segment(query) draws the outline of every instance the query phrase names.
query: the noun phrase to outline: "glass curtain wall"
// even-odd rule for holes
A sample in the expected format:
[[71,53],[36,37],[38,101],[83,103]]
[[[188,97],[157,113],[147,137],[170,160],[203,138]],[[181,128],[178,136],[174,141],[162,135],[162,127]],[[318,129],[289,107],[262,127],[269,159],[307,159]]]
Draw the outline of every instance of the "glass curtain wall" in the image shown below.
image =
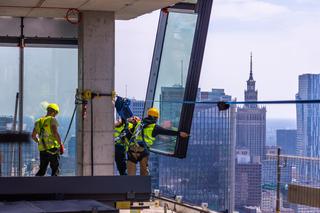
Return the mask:
[[[57,117],[59,125],[59,132],[62,140],[64,140],[69,124],[75,105],[75,94],[77,86],[77,72],[78,68],[77,61],[78,57],[77,49],[73,48],[25,48],[24,77],[24,126],[27,131],[32,131],[34,122],[46,113],[46,105],[49,103],[57,103],[60,108],[60,112]],[[61,175],[74,175],[76,166],[75,161],[75,152],[76,148],[75,139],[75,121],[73,125],[65,142],[65,154],[61,156]],[[39,155],[37,149],[37,145],[35,144],[26,144],[23,149],[24,159],[25,175],[34,175],[38,168],[39,162]]]
[[[15,105],[16,93],[18,92],[19,60],[19,49],[15,47],[0,47],[0,90],[2,94],[0,96],[0,131],[7,131],[12,129],[12,126],[15,109]],[[14,167],[14,163],[18,164],[18,145],[13,143],[0,143],[0,176],[9,176],[17,174],[17,167]]]
[[[25,48],[24,69],[24,118],[23,129],[28,132],[32,131],[35,120],[46,114],[46,104],[53,102],[59,104],[61,111],[57,117],[59,124],[59,131],[63,140],[65,137],[74,107],[74,98],[77,85],[77,48]],[[19,48],[15,47],[0,47],[0,87],[2,94],[0,97],[0,131],[5,131],[12,130],[12,126],[14,117],[16,96],[19,85]],[[17,143],[7,142],[9,143],[0,143],[0,176],[18,176],[18,164],[19,160],[18,147]],[[75,156],[76,152],[75,127],[73,123],[68,137],[65,142],[66,153],[61,157],[61,175],[75,175]],[[22,144],[22,176],[32,176],[36,173],[39,163],[39,155],[36,142]]]

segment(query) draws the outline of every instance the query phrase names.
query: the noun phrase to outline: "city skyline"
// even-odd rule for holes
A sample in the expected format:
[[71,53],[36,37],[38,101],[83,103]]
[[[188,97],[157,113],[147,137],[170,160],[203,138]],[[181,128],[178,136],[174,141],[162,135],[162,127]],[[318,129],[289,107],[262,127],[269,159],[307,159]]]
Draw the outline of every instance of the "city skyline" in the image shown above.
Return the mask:
[[[316,57],[320,50],[317,40],[320,35],[320,31],[318,26],[320,2],[312,0],[304,1],[299,0],[285,1],[266,0],[262,1],[252,0],[219,0],[214,1],[203,64],[199,87],[206,91],[212,88],[224,88],[226,92],[239,100],[242,100],[242,84],[246,79],[246,75],[249,65],[246,60],[253,51],[253,65],[255,72],[255,77],[258,82],[257,87],[260,92],[260,100],[294,100],[298,89],[298,75],[305,73],[320,73],[320,62]],[[144,100],[150,67],[159,12],[154,12],[126,22],[122,21],[116,21],[116,90],[121,95],[125,95],[125,85],[127,85],[128,97],[133,97]],[[296,118],[295,105],[268,105],[268,118]],[[139,75],[139,82],[138,86],[134,81],[126,80],[129,75],[129,80]],[[134,49],[128,49],[130,45]]]

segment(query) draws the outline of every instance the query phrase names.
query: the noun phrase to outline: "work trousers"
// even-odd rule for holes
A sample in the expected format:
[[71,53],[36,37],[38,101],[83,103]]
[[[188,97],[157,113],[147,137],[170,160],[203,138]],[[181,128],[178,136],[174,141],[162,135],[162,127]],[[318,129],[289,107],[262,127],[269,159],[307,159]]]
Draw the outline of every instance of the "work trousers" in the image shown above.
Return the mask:
[[[36,176],[44,176],[46,173],[48,165],[50,164],[51,172],[52,170],[51,176],[58,176],[60,171],[59,167],[59,163],[60,157],[59,153],[53,154],[46,151],[40,151],[40,166],[39,170],[36,174]],[[58,150],[56,149],[51,149],[50,151],[54,152]]]
[[[132,175],[132,176],[136,175],[136,165],[139,161],[140,165],[140,175],[143,176],[147,176],[149,175],[148,162],[149,156],[142,152],[133,152],[129,150],[130,153],[128,153],[130,156],[128,159],[127,163],[128,175]],[[144,157],[141,157],[142,156]]]
[[115,160],[118,171],[120,175],[127,175],[127,171],[126,153],[125,146],[124,146],[121,144],[116,144],[115,147]]

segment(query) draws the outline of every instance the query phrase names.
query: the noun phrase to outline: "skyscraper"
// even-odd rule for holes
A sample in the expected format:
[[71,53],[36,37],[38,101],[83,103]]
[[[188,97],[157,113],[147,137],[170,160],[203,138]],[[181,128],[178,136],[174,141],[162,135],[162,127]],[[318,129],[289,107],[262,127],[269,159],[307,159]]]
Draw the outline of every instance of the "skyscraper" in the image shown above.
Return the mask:
[[296,155],[297,144],[296,143],[297,130],[291,129],[290,130],[284,129],[280,129],[276,131],[276,136],[277,146],[281,148],[281,154],[294,155]]
[[[314,157],[320,158],[320,104],[296,104],[297,114],[297,154],[301,156]],[[320,99],[320,74],[304,74],[299,76],[299,90],[296,96],[296,100],[305,100]],[[305,177],[308,182],[313,179],[319,179],[320,173],[320,165],[318,164],[311,165],[306,165],[300,169],[300,173],[301,177]]]
[[[192,123],[191,134],[191,138],[189,139],[188,154],[184,160],[161,156],[159,158],[159,170],[160,188],[161,192],[173,195],[182,195],[185,200],[195,203],[208,202],[209,208],[220,211],[226,211],[233,212],[234,204],[234,184],[235,122],[235,107],[231,106],[230,110],[224,111],[219,111],[216,105],[210,104],[199,104],[196,105]],[[214,89],[210,92],[202,92],[198,91],[198,101],[230,101],[231,97],[225,95],[224,90],[216,90]],[[166,100],[165,94],[169,95],[173,93],[163,91],[162,98]],[[171,88],[167,91],[177,90]],[[173,94],[178,94],[178,90],[177,92]]]
[[[261,107],[254,103],[249,105],[249,103],[237,108],[237,135],[236,144],[237,148],[248,148],[250,152],[251,157],[251,161],[257,162],[261,162],[264,157],[265,153],[266,137],[266,107]],[[255,83],[257,82],[253,79],[252,64],[252,55],[251,53],[250,62],[250,73],[249,78],[247,81],[247,88],[244,93],[245,97],[245,101],[253,101],[253,102],[258,100],[258,92],[255,88]]]
[[260,207],[261,203],[261,180],[262,182],[261,173],[262,168],[260,163],[250,163],[250,155],[249,150],[242,149],[237,151],[237,159],[235,169],[235,207],[240,210],[243,210],[245,206],[251,206]]

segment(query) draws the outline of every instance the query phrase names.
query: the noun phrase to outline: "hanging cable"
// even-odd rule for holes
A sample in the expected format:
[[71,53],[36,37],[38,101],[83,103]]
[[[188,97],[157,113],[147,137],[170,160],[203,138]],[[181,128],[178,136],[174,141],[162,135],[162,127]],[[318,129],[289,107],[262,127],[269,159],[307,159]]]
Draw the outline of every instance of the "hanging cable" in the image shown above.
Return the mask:
[[93,135],[93,98],[91,98],[90,101],[91,106],[90,107],[90,112],[91,128],[90,130],[91,134],[91,142],[90,140],[91,148],[91,176],[94,176],[94,158],[93,153],[94,155],[93,142],[93,138],[94,140]]
[[77,109],[78,105],[76,103],[74,109],[70,122],[69,121],[69,126],[67,132],[63,141],[63,144],[65,144],[66,140],[72,125],[74,119],[75,113]]
[[320,103],[320,99],[310,99],[306,100],[280,100],[260,101],[181,101],[177,100],[177,101],[172,100],[168,101],[162,100],[161,101],[157,100],[145,100],[145,102],[149,102],[166,103],[188,104],[216,104],[220,111],[229,109],[230,105],[245,104],[315,104]]
[[77,92],[75,96],[75,105],[72,116],[71,117],[67,131],[63,141],[63,144],[65,144],[67,138],[71,128],[75,115],[78,105],[82,105],[87,103],[88,102],[81,97],[79,97],[78,92]]
[[224,103],[232,105],[241,104],[304,104],[320,103],[320,99],[310,99],[308,100],[279,100],[261,101],[179,101],[169,100],[171,101],[159,100],[146,100],[146,102],[152,102],[171,103],[192,104],[213,104]]

